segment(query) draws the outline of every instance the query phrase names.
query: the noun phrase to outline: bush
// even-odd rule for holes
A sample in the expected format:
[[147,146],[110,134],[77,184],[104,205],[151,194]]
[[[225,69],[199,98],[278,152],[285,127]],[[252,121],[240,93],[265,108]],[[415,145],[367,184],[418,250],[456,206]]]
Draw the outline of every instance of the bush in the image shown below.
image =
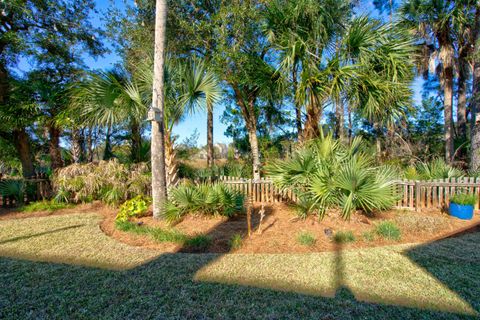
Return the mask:
[[337,232],[336,232],[333,238],[336,243],[348,243],[353,242],[356,240],[355,237],[351,231],[339,231]]
[[450,198],[450,202],[460,205],[470,205],[474,206],[477,202],[477,200],[478,200],[476,196],[472,194],[468,194],[460,193],[458,194],[456,194]]
[[145,215],[148,209],[148,207],[151,203],[151,199],[143,196],[138,196],[134,198],[125,202],[121,205],[118,213],[116,217],[116,221],[121,221],[123,222],[128,221],[132,218],[140,217]]
[[185,248],[196,252],[202,252],[207,250],[210,246],[212,242],[212,241],[211,237],[204,235],[198,235],[193,237],[192,237],[185,240],[183,244]]
[[393,240],[400,240],[401,236],[401,232],[399,228],[394,222],[390,221],[385,221],[378,224],[375,229],[376,234],[386,239]]
[[376,166],[374,159],[368,152],[362,151],[366,148],[358,137],[349,145],[342,144],[329,135],[312,141],[303,149],[294,154],[291,159],[275,161],[266,168],[275,185],[283,190],[292,190],[306,200],[313,199],[315,203],[314,210],[322,218],[327,210],[331,208],[341,208],[343,219],[349,219],[354,210],[362,210],[366,212],[391,208],[397,199],[394,182],[396,178],[396,173],[392,168],[384,166]]
[[235,234],[230,238],[229,243],[230,249],[233,250],[239,249],[242,245],[243,240],[241,235],[239,234]]
[[415,166],[408,167],[404,172],[404,176],[406,179],[417,180],[446,179],[447,178],[461,177],[465,175],[463,171],[448,164],[442,158],[438,158],[428,162],[420,162]]
[[101,161],[97,163],[75,164],[59,169],[53,176],[52,184],[55,192],[56,192],[55,201],[60,202],[89,202],[93,200],[100,200],[110,205],[117,205],[126,200],[134,197],[140,195],[148,194],[151,184],[150,171],[146,164],[134,164],[129,166],[120,163],[116,160],[109,161]]
[[17,179],[7,179],[9,180],[4,180],[0,181],[0,195],[4,198],[10,198],[14,199],[17,203],[22,202],[24,201],[25,187],[23,180]]
[[375,240],[375,233],[370,231],[366,232],[363,232],[362,234],[362,238],[366,241],[371,242]]
[[195,214],[218,215],[230,217],[243,210],[243,205],[244,199],[243,195],[238,192],[230,190],[224,184],[209,185],[203,184],[198,186],[185,184],[171,189],[169,199],[165,205],[163,211],[164,218],[170,223],[177,221],[187,214]]
[[29,212],[46,211],[51,212],[72,207],[73,206],[68,204],[62,203],[57,203],[53,201],[40,201],[38,202],[34,202],[24,206],[19,209],[19,211],[24,212]]
[[310,233],[306,232],[300,232],[302,233],[298,234],[297,239],[298,243],[305,246],[312,246],[316,243],[316,239],[315,236]]

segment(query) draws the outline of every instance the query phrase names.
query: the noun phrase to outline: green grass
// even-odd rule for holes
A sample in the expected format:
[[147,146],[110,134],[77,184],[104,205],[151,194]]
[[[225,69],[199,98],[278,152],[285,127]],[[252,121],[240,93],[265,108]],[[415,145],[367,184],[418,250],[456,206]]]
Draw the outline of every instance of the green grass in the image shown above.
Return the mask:
[[241,234],[237,234],[239,233],[232,235],[232,236],[229,241],[229,245],[231,250],[235,250],[239,249],[242,245],[243,241]]
[[18,209],[18,211],[29,213],[32,212],[45,211],[52,212],[63,209],[70,208],[74,205],[63,203],[58,203],[51,201],[40,201],[38,202],[33,202],[27,205],[25,205]]
[[146,319],[150,318],[173,319],[429,319],[476,319],[480,308],[480,233],[471,233],[459,237],[422,245],[398,245],[378,248],[303,254],[200,254],[168,253],[124,245],[105,235],[99,227],[102,217],[96,214],[83,213],[77,214],[0,221],[0,319]]
[[367,232],[363,232],[362,234],[362,238],[366,241],[371,242],[375,240],[375,234],[376,236],[375,232],[369,231]]
[[316,243],[316,239],[315,236],[308,232],[302,232],[297,235],[297,242],[302,245],[307,246],[312,246]]
[[355,242],[355,237],[351,231],[339,231],[337,232],[336,232],[333,238],[334,241],[338,243],[346,243]]
[[401,237],[401,232],[398,226],[392,221],[383,221],[376,226],[375,229],[376,234],[377,234],[385,239],[398,241]]
[[147,226],[139,225],[135,223],[127,221],[116,221],[115,224],[117,229],[122,231],[134,233],[134,234],[147,235],[153,239],[158,242],[170,242],[182,245],[187,248],[197,251],[203,251],[207,249],[210,245],[212,241],[210,237],[203,235],[189,236],[177,230],[173,229],[165,230],[167,229],[156,228]]

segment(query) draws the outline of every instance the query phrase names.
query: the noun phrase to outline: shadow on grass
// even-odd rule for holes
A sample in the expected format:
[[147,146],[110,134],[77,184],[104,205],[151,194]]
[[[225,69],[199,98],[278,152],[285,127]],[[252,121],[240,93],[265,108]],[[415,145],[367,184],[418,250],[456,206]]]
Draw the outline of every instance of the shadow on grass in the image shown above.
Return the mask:
[[83,224],[78,224],[80,225],[76,225],[65,227],[55,229],[39,233],[22,236],[14,237],[6,240],[0,241],[0,244],[4,244],[19,241],[42,236],[71,229],[75,229],[84,226]]
[[[229,255],[215,254],[192,254],[184,253],[164,254],[147,263],[129,270],[119,271],[44,262],[36,262],[0,257],[0,318],[11,319],[36,318],[139,319],[360,319],[468,319],[472,316],[378,303],[363,302],[354,297],[359,294],[350,288],[346,278],[348,260],[340,243],[333,257],[333,269],[326,269],[333,283],[334,293],[329,297],[317,293],[307,294],[298,293],[294,283],[282,283],[283,289],[275,290],[282,278],[259,279],[250,285],[246,282],[226,283],[199,280],[199,271]],[[471,235],[464,235],[459,238],[449,239],[408,250],[406,255],[470,303],[475,309],[479,309],[479,255],[478,244],[471,244]],[[259,262],[257,268],[266,268],[260,261],[270,255],[230,255],[239,261],[253,259]],[[452,247],[464,243],[471,245],[452,253],[464,257],[460,264],[455,264],[448,252]],[[248,278],[248,272],[242,273],[242,269],[253,266],[241,265],[233,275],[239,279]],[[305,277],[317,278],[318,269],[311,269],[311,274],[306,272]],[[287,259],[289,255],[276,255],[280,261]],[[302,264],[301,260],[292,259],[293,263]],[[220,231],[216,227],[209,235]],[[276,268],[275,264],[266,267]]]

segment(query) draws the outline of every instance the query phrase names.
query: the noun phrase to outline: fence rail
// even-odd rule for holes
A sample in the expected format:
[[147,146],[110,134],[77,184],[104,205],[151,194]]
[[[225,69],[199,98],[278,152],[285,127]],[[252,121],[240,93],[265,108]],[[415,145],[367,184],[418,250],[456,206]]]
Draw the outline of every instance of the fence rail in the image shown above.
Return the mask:
[[[399,197],[395,208],[407,209],[442,208],[447,208],[450,200],[451,196],[459,192],[464,192],[470,194],[480,195],[480,178],[464,177],[466,178],[458,178],[440,179],[424,181],[406,180],[399,180],[395,182]],[[271,203],[282,202],[295,202],[298,198],[291,190],[283,191],[276,187],[270,179],[264,178],[257,180],[232,177],[220,176],[219,180],[234,190],[240,191],[245,195],[251,194],[254,201],[259,202]],[[474,210],[479,210],[479,203],[477,202]]]

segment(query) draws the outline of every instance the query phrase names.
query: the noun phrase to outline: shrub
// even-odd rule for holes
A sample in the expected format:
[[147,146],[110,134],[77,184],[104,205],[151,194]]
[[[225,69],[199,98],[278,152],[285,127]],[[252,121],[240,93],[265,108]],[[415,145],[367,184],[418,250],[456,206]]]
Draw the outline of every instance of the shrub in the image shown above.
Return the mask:
[[230,190],[224,184],[208,185],[205,184],[199,185],[184,184],[171,189],[169,199],[165,205],[163,211],[163,215],[168,222],[172,223],[180,219],[185,215],[190,214],[197,214],[218,215],[230,217],[243,210],[243,204],[244,200],[243,195],[238,192]]
[[8,197],[14,199],[17,203],[22,202],[24,201],[25,189],[25,184],[23,180],[17,179],[7,179],[9,180],[4,180],[0,181],[0,193],[3,198],[7,198]]
[[310,233],[306,232],[300,232],[302,233],[298,234],[297,239],[298,243],[305,246],[312,246],[316,243],[316,239],[315,236]]
[[442,179],[457,177],[461,177],[465,174],[463,171],[448,164],[442,158],[437,158],[429,162],[420,162],[415,166],[408,167],[404,172],[404,177],[408,179],[419,180]]
[[199,235],[189,238],[184,241],[184,247],[185,247],[190,250],[197,251],[199,252],[207,250],[210,245],[211,245],[212,241],[211,237],[204,235]]
[[342,144],[330,135],[312,141],[303,149],[294,154],[291,159],[275,161],[266,168],[275,185],[283,190],[291,189],[298,195],[302,195],[301,199],[314,199],[316,211],[322,218],[328,208],[341,208],[344,219],[349,219],[354,210],[361,210],[368,212],[387,209],[393,206],[397,198],[394,182],[396,176],[395,172],[391,167],[381,166],[376,166],[374,159],[368,152],[362,151],[365,147],[360,138],[356,138],[350,145]]
[[132,218],[144,216],[152,200],[143,196],[138,196],[134,198],[125,202],[121,205],[118,213],[116,217],[116,221],[121,221],[123,222],[128,221]]
[[238,234],[235,234],[230,238],[229,243],[230,249],[233,250],[239,249],[242,245],[243,240],[241,235],[237,233]]
[[362,238],[366,241],[371,242],[375,240],[375,233],[371,231],[367,231],[369,232],[363,232],[362,234]]
[[150,189],[151,177],[147,165],[142,163],[138,164],[126,165],[120,163],[116,160],[109,161],[101,161],[97,163],[75,164],[59,169],[54,175],[52,181],[53,188],[56,193],[55,200],[58,202],[88,202],[94,200],[101,200],[107,204],[116,205],[130,198],[140,195],[147,194]]
[[392,221],[385,221],[378,224],[375,229],[376,234],[386,239],[393,240],[400,240],[401,236],[401,232],[398,226]]
[[72,207],[71,205],[63,203],[57,203],[53,201],[41,201],[37,202],[34,202],[24,206],[19,209],[19,211],[24,212],[29,212],[46,211],[51,212]]
[[456,194],[450,198],[450,202],[460,205],[472,205],[472,206],[476,204],[478,199],[477,198],[475,195],[471,194],[458,193],[460,194]]
[[340,231],[336,232],[333,238],[333,240],[337,243],[348,243],[353,242],[356,240],[355,237],[351,231]]

